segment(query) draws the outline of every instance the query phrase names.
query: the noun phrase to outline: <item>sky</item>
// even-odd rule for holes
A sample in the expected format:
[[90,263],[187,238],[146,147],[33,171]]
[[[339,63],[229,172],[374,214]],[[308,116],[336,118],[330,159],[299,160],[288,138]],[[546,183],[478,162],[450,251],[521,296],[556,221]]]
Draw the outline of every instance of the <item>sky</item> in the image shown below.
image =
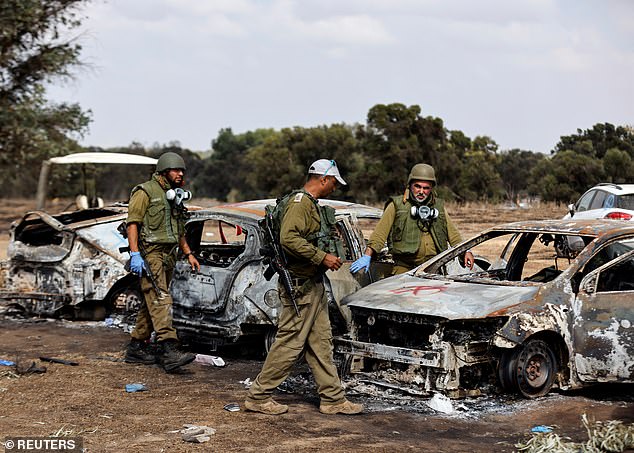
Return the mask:
[[236,134],[260,128],[313,127],[322,125],[365,123],[369,109],[377,104],[398,103],[421,106],[421,115],[441,118],[448,130],[460,130],[470,137],[487,135],[497,142],[501,150],[514,149],[549,152],[562,137],[607,121],[615,125],[634,125],[634,0],[158,0],[95,0],[82,10],[86,17],[77,36],[83,46],[82,59],[86,66],[76,72],[74,80],[48,87],[51,100],[77,103],[92,111],[93,121],[81,144],[106,148],[131,145],[134,141],[148,147],[176,142],[193,151],[207,151],[222,128],[231,128]]

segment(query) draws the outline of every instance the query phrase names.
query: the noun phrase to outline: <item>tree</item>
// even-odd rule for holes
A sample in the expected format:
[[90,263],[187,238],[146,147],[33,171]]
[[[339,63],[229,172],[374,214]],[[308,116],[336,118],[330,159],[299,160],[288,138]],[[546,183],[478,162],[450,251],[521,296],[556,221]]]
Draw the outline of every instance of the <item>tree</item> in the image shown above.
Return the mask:
[[587,155],[581,155],[571,150],[567,150],[558,153],[550,159],[543,159],[538,162],[531,173],[531,190],[540,195],[544,201],[570,202],[578,198],[581,193],[604,179],[605,175],[601,160]]
[[251,166],[246,157],[247,152],[252,148],[261,144],[269,137],[276,134],[273,129],[259,129],[241,134],[234,134],[231,128],[220,129],[216,139],[212,141],[212,155],[203,161],[203,167],[195,182],[198,187],[198,194],[226,201],[226,200],[235,201],[241,197],[245,187],[249,182],[251,170]]
[[529,188],[530,180],[530,173],[540,160],[547,158],[543,154],[530,151],[515,149],[501,152],[497,157],[496,167],[497,171],[500,175],[506,194],[506,199],[516,202],[521,193],[526,193],[530,194]]
[[608,182],[620,183],[632,181],[632,174],[634,173],[634,169],[631,156],[626,151],[620,150],[617,148],[611,148],[606,153],[603,159],[603,165],[607,175]]
[[567,150],[571,150],[581,154],[602,159],[608,150],[615,148],[627,152],[630,156],[634,158],[634,134],[631,127],[620,126],[616,127],[609,123],[597,123],[590,129],[585,130],[577,129],[577,135],[562,136],[559,143],[555,146],[554,154]]
[[[286,128],[268,138],[261,144],[249,150],[245,159],[251,170],[250,178],[244,182],[242,196],[246,198],[277,197],[302,185],[306,178],[307,166],[312,162],[320,158],[335,159],[350,187],[354,184],[350,178],[360,174],[361,168],[358,159],[354,157],[360,154],[353,132],[354,128],[339,124],[309,128]],[[336,198],[343,199],[350,198],[346,188],[340,188]]]
[[71,76],[71,70],[79,65],[81,47],[75,39],[69,38],[70,32],[80,26],[79,8],[89,0],[0,0],[0,173],[7,187],[18,189],[4,191],[5,196],[21,195],[14,192],[20,188],[34,185],[37,179],[40,163],[43,159],[77,150],[78,146],[74,138],[84,133],[89,123],[89,116],[76,104],[53,104],[46,100],[45,84]]
[[388,105],[378,104],[370,109],[367,116],[367,124],[365,132],[359,136],[361,140],[360,147],[365,151],[367,168],[366,179],[373,181],[374,188],[381,198],[385,198],[389,194],[397,193],[403,190],[409,170],[414,165],[418,163],[427,163],[433,166],[438,171],[437,165],[440,161],[440,156],[446,151],[447,134],[441,119],[421,116],[421,108],[417,105],[408,106],[398,103]]

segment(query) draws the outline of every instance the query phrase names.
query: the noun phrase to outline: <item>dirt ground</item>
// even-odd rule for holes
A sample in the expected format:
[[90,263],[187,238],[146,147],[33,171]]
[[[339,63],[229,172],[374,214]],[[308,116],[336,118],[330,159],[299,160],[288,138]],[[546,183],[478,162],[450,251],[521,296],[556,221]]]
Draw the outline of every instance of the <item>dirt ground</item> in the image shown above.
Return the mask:
[[[45,436],[57,433],[82,437],[88,452],[185,452],[230,451],[279,452],[312,451],[365,452],[369,451],[500,452],[516,451],[515,443],[526,440],[531,428],[537,425],[551,425],[558,434],[579,442],[588,438],[581,422],[582,413],[595,420],[619,420],[634,423],[634,386],[603,385],[577,392],[553,393],[532,401],[506,396],[491,396],[453,401],[454,413],[443,414],[427,406],[428,400],[379,391],[373,394],[360,393],[351,386],[348,390],[349,399],[366,405],[366,413],[356,416],[327,416],[319,413],[317,396],[304,367],[298,367],[289,385],[275,395],[276,400],[290,405],[289,413],[274,417],[240,411],[232,412],[223,409],[229,403],[243,404],[246,390],[243,381],[255,378],[262,365],[262,356],[246,353],[236,348],[215,352],[228,364],[221,368],[192,363],[179,374],[166,374],[157,366],[129,365],[120,361],[129,336],[119,329],[104,327],[102,323],[0,319],[0,359],[16,361],[22,366],[46,366],[46,373],[16,375],[0,365],[0,442],[7,436]],[[521,219],[559,217],[565,213],[565,208],[552,206],[513,210],[500,207],[479,205],[462,207],[450,206],[450,212],[466,237],[491,224]],[[208,443],[199,444],[185,443],[178,431],[186,424],[203,425],[217,430]],[[0,210],[0,245],[4,257],[9,217],[17,218],[29,202],[16,202]],[[41,362],[39,356],[55,357],[78,362],[78,366]],[[126,394],[127,383],[144,383],[149,391]]]

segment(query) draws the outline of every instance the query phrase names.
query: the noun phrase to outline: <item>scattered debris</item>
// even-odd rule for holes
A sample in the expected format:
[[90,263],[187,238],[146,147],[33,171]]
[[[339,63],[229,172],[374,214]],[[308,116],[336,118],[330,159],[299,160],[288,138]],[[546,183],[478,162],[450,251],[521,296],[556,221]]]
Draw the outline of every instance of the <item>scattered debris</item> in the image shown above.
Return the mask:
[[195,362],[204,365],[212,365],[218,367],[224,367],[226,364],[224,360],[221,357],[202,354],[196,354]]
[[239,383],[243,384],[245,388],[249,389],[253,382],[250,378],[246,378],[245,380],[239,381]]
[[130,384],[126,384],[125,387],[126,392],[130,393],[137,392],[147,391],[149,390],[144,384],[140,383],[134,383]]
[[3,366],[14,366],[15,364],[15,362],[7,360],[1,359],[0,360],[0,365]]
[[44,366],[39,366],[33,361],[27,366],[20,364],[16,365],[16,372],[20,375],[34,374],[38,374],[45,373],[48,369]]
[[541,432],[533,433],[531,438],[526,443],[519,443],[515,445],[519,452],[532,453],[588,453],[621,452],[634,448],[634,423],[629,425],[617,420],[589,422],[586,414],[582,414],[582,421],[588,435],[588,440],[583,443],[574,443],[567,437],[562,437],[555,433],[549,432]]
[[180,431],[182,439],[187,442],[197,443],[201,443],[206,442],[210,440],[210,436],[215,434],[216,430],[212,428],[206,426],[202,426],[186,424],[182,426],[186,427]]
[[446,396],[437,392],[426,404],[431,408],[435,410],[446,414],[450,414],[454,411],[452,403],[450,399]]
[[1,371],[0,373],[0,377],[15,378],[19,378],[19,375],[12,370],[8,370],[4,371]]
[[63,364],[73,366],[78,366],[79,364],[78,362],[62,359],[49,357],[45,357],[41,356],[39,359],[46,362]]
[[225,404],[224,409],[230,412],[235,412],[240,411],[240,407],[238,403],[230,403],[226,405]]
[[553,428],[552,426],[540,425],[533,427],[531,430],[532,433],[548,433],[552,432]]
[[58,438],[61,437],[76,437],[84,434],[88,434],[95,433],[98,428],[83,429],[79,429],[74,425],[64,425],[56,431],[50,434],[50,437]]

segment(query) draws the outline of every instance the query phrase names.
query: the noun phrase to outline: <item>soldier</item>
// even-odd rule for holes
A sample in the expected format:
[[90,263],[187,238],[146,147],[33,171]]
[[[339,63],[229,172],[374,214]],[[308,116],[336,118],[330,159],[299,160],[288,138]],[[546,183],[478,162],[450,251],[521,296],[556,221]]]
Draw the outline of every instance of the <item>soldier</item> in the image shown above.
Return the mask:
[[[161,155],[158,159],[155,172],[150,180],[133,188],[131,193],[127,221],[127,232],[131,259],[130,266],[132,272],[140,276],[143,299],[125,356],[125,362],[148,364],[160,363],[167,373],[195,360],[195,354],[182,352],[178,348],[178,339],[176,331],[172,325],[172,299],[169,291],[169,287],[179,245],[193,270],[199,270],[200,266],[188,245],[184,235],[185,209],[182,204],[185,166],[184,160],[176,153],[168,152]],[[158,346],[156,355],[146,344],[153,331],[155,332]]]
[[[283,284],[278,282],[278,289],[282,303],[282,311],[279,318],[277,335],[261,371],[250,388],[245,403],[246,410],[277,416],[288,411],[288,406],[278,403],[271,398],[272,393],[288,376],[294,364],[302,352],[313,373],[321,400],[319,410],[325,414],[359,414],[364,406],[347,401],[333,361],[333,347],[327,300],[323,280],[324,273],[327,269],[338,270],[342,264],[341,258],[331,253],[337,248],[324,245],[336,242],[334,230],[334,210],[318,206],[317,200],[330,194],[335,190],[338,183],[345,185],[334,160],[319,159],[310,166],[308,178],[302,189],[291,195],[287,202],[280,226],[280,242],[288,260],[288,270],[292,278],[299,317]],[[319,232],[331,232],[325,235]]]
[[[364,255],[351,264],[350,270],[353,274],[364,268],[369,273],[371,257],[383,248],[386,242],[395,262],[392,275],[404,273],[423,263],[448,248],[449,245],[454,246],[462,241],[461,235],[446,212],[443,200],[438,197],[433,189],[436,184],[435,172],[432,166],[425,164],[417,164],[411,169],[404,195],[391,197],[387,203],[383,214],[371,236]],[[475,260],[471,252],[467,251],[464,257],[464,265],[472,269]]]

